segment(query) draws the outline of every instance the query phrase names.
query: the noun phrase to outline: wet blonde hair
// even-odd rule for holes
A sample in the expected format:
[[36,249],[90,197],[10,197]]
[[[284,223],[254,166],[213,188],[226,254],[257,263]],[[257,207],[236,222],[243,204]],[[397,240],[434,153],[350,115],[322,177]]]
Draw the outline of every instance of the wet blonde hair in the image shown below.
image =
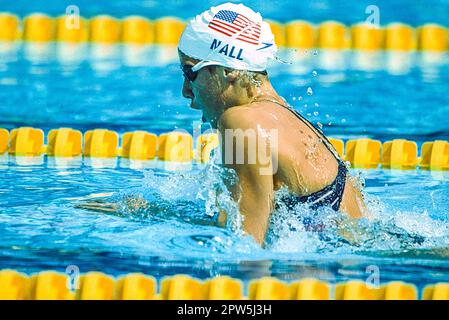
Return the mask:
[[221,66],[212,66],[214,67],[218,67],[226,69],[233,73],[237,73],[237,77],[239,85],[246,90],[249,97],[253,96],[253,88],[257,89],[261,87],[263,81],[267,80],[268,76],[266,72],[259,72],[244,70],[239,70]]

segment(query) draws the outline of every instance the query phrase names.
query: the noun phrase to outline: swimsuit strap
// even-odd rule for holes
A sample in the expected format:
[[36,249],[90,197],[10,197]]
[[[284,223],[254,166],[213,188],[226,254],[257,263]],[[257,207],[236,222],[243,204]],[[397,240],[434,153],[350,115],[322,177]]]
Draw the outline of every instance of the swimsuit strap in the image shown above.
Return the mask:
[[[331,184],[316,192],[305,196],[299,196],[289,195],[282,197],[282,201],[286,204],[288,208],[293,208],[298,203],[309,203],[312,209],[316,209],[321,206],[330,206],[333,210],[338,211],[343,197],[347,174],[347,168],[344,162],[340,157],[333,146],[321,130],[316,127],[287,104],[287,106],[274,99],[265,98],[257,101],[269,101],[279,105],[291,111],[299,120],[305,124],[322,140],[326,147],[334,156],[338,164],[337,176]],[[252,102],[256,102],[254,99]]]
[[340,157],[337,152],[335,148],[332,144],[327,138],[324,134],[323,131],[317,128],[289,105],[287,104],[288,105],[283,104],[276,100],[271,96],[267,94],[267,97],[271,97],[274,99],[266,98],[258,100],[253,99],[251,102],[267,101],[272,102],[290,111],[301,121],[310,129],[322,140],[326,147],[334,156],[338,163],[344,163],[344,162]]

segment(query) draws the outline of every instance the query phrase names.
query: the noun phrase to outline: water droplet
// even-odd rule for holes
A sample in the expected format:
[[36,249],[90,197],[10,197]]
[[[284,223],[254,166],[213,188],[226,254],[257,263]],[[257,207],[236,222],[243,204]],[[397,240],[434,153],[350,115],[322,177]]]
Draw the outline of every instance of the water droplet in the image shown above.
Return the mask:
[[312,113],[316,116],[320,115],[319,114],[319,113],[320,112],[316,111]]
[[317,56],[318,55],[318,51],[316,50],[314,50],[313,53],[314,56]]
[[307,93],[309,96],[313,95],[313,91],[311,87],[308,87],[307,92]]
[[312,74],[315,78],[316,77],[318,73],[314,70],[313,69]]
[[304,98],[301,96],[299,96],[298,99],[300,101]]
[[344,118],[342,119],[341,120],[342,123],[346,123],[346,119]]
[[294,97],[292,99],[293,101],[297,101],[295,100],[298,98]]
[[319,104],[318,103],[314,103],[315,108],[316,107],[319,107]]
[[323,128],[323,124],[321,122],[317,122],[318,127],[321,129]]

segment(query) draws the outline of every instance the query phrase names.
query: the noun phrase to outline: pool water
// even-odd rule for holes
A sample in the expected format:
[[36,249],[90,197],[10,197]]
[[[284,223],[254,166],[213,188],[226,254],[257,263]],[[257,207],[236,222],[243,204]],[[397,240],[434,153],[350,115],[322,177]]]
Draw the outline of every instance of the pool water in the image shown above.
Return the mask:
[[0,10],[13,12],[22,16],[36,12],[44,12],[54,16],[60,15],[65,13],[67,6],[75,5],[79,7],[81,15],[89,18],[95,15],[109,14],[119,18],[138,14],[153,19],[163,16],[173,16],[188,19],[212,6],[227,2],[242,3],[260,12],[264,17],[282,22],[292,21],[296,19],[317,22],[328,20],[336,20],[348,25],[365,20],[372,12],[366,13],[368,6],[376,5],[379,9],[381,23],[401,22],[416,26],[426,23],[437,23],[446,25],[449,14],[449,0],[437,0],[415,1],[411,4],[409,0],[397,0],[393,2],[386,0],[364,0],[352,1],[324,0],[305,0],[301,1],[281,0],[268,1],[262,0],[231,0],[227,1],[215,0],[196,2],[181,0],[165,0],[162,6],[158,0],[123,0],[103,1],[79,0],[75,1],[69,0],[53,0],[44,4],[33,0],[22,0],[17,2],[11,1],[4,1],[0,6]]
[[[284,238],[269,249],[261,249],[250,239],[239,235],[230,228],[226,229],[200,224],[208,220],[201,197],[217,183],[216,177],[203,168],[196,168],[189,172],[179,173],[160,170],[110,169],[85,166],[70,168],[52,168],[45,165],[22,166],[11,164],[2,167],[0,214],[1,249],[0,268],[14,268],[28,273],[41,270],[53,269],[63,271],[69,265],[77,265],[82,272],[98,270],[115,275],[138,271],[157,276],[184,273],[203,278],[226,274],[246,280],[267,275],[275,275],[282,279],[294,279],[304,276],[313,276],[329,281],[365,278],[368,267],[375,266],[379,268],[382,281],[403,279],[415,283],[423,283],[448,280],[448,252],[440,249],[447,248],[449,237],[449,223],[447,219],[447,206],[449,186],[447,175],[435,179],[429,172],[372,170],[363,172],[367,186],[366,193],[379,198],[382,209],[377,220],[368,227],[369,238],[359,246],[337,245],[339,241],[319,240],[319,233],[300,231],[282,233]],[[143,197],[152,202],[151,210],[134,214],[124,211],[119,214],[98,213],[73,207],[93,194],[117,192],[111,199],[118,202],[127,195]]]
[[[225,274],[247,280],[268,275],[290,280],[305,276],[312,276],[329,281],[366,278],[378,267],[381,281],[403,280],[419,284],[449,280],[448,246],[449,242],[449,174],[445,171],[353,170],[365,183],[370,209],[377,215],[374,222],[360,221],[361,238],[354,245],[343,242],[326,211],[317,214],[304,211],[302,215],[328,224],[324,232],[307,231],[303,221],[280,215],[274,217],[273,240],[264,250],[239,232],[238,223],[222,228],[210,225],[211,203],[217,193],[225,204],[228,200],[220,179],[220,171],[216,166],[195,165],[188,171],[167,170],[162,163],[134,165],[121,158],[101,163],[78,159],[62,163],[50,157],[31,159],[2,156],[0,162],[0,268],[14,268],[28,273],[48,269],[64,271],[68,265],[77,265],[82,273],[96,269],[114,275],[138,271],[159,277],[182,273],[202,278]],[[135,49],[132,65],[126,59],[131,49],[117,46],[108,47],[99,58],[94,47],[77,48],[76,60],[59,59],[60,45],[52,45],[38,49],[23,45],[8,50],[2,56],[0,68],[1,127],[10,129],[24,125],[38,127],[46,131],[63,126],[85,131],[94,128],[108,128],[120,132],[142,129],[159,134],[179,127],[191,131],[201,115],[198,111],[191,110],[180,94],[182,81],[174,48]],[[387,62],[394,58],[386,54],[362,57],[378,61],[379,70],[364,70],[353,63],[357,53],[301,52],[286,50],[279,57],[292,64],[275,64],[270,71],[273,84],[288,101],[331,136],[342,138],[372,137],[383,141],[395,138],[407,138],[420,142],[449,136],[445,115],[449,109],[449,98],[443,94],[448,82],[447,56],[440,56],[437,64],[422,54],[403,55],[412,62],[410,69],[389,69]],[[76,207],[81,203],[98,199],[120,204],[117,213],[95,212]],[[128,196],[147,199],[151,209],[133,212],[125,206]],[[343,60],[340,67],[324,68],[330,54]]]

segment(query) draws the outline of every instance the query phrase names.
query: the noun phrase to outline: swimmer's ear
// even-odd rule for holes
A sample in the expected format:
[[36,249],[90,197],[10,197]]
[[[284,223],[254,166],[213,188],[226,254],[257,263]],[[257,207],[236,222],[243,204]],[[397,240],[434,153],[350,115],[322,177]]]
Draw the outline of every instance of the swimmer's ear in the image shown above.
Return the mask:
[[237,70],[232,69],[228,68],[223,68],[223,74],[224,76],[229,82],[234,83],[239,77],[239,71]]

